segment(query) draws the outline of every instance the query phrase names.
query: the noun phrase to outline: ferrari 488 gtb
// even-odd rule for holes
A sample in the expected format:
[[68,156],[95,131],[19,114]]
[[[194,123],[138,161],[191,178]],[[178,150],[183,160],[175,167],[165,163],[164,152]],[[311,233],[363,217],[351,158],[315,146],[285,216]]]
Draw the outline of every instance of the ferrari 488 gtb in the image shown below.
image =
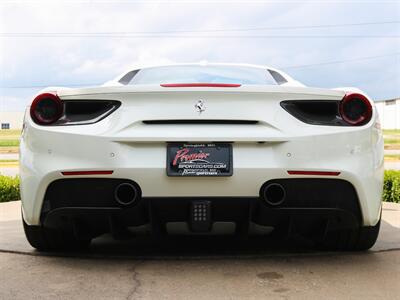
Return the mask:
[[116,238],[134,235],[140,228],[155,236],[177,233],[194,234],[216,234],[222,231],[228,234],[246,235],[270,232],[275,235],[300,234],[326,249],[363,250],[370,248],[376,241],[380,225],[383,172],[383,143],[378,115],[373,102],[366,94],[355,88],[322,89],[306,87],[279,70],[261,66],[225,64],[184,64],[134,69],[99,87],[81,88],[47,88],[36,96],[26,112],[20,150],[21,192],[25,233],[32,246],[41,250],[69,249],[88,245],[93,238],[108,232]]

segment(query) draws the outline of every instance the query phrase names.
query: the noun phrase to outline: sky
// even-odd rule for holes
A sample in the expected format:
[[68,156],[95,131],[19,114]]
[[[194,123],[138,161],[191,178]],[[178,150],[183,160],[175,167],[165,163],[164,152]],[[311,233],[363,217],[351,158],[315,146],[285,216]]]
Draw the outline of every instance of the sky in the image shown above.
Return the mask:
[[328,88],[357,86],[375,100],[379,100],[400,97],[400,1],[354,1],[350,0],[324,1],[263,1],[259,0],[237,1],[188,1],[93,0],[89,1],[61,0],[44,1],[2,0],[0,4],[0,111],[22,111],[40,89],[46,86],[72,86],[101,84],[138,65],[145,64],[195,62],[203,61],[260,64],[281,69],[307,86]]

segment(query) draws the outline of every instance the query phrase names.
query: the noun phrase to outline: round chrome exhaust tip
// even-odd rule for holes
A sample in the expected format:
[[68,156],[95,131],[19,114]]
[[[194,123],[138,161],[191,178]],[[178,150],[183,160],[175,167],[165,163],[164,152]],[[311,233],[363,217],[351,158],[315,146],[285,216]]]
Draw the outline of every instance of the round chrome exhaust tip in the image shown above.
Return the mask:
[[264,201],[268,204],[272,206],[277,206],[281,204],[285,201],[286,196],[286,192],[284,188],[281,184],[275,183],[271,183],[267,185],[262,189],[261,195]]
[[118,203],[123,206],[128,206],[133,204],[138,200],[139,196],[139,192],[137,188],[132,184],[128,183],[121,183],[115,188],[114,193],[114,197],[117,202]]

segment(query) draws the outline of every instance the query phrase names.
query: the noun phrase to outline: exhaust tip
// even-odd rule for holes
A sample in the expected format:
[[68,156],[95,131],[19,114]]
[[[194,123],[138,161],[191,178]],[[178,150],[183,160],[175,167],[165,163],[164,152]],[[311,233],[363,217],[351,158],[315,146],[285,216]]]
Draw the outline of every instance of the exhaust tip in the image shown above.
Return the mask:
[[121,205],[124,206],[132,205],[136,203],[136,202],[139,197],[139,192],[137,188],[133,185],[129,183],[121,183],[115,188],[114,193],[115,200]]
[[262,191],[261,196],[266,203],[272,206],[277,206],[281,204],[285,201],[286,196],[286,192],[284,188],[281,184],[275,183],[271,183],[267,185],[262,189]]

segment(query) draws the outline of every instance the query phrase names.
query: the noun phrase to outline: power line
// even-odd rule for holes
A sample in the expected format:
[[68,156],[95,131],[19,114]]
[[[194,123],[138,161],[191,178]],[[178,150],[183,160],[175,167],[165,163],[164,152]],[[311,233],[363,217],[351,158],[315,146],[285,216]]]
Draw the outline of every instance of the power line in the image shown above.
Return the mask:
[[139,39],[146,38],[159,38],[157,39],[166,38],[205,38],[228,39],[233,38],[256,39],[319,39],[342,38],[375,38],[379,39],[384,38],[400,38],[400,35],[224,35],[226,36],[220,35],[86,35],[88,36],[82,35],[34,35],[30,36],[26,35],[14,36],[0,36],[0,37],[7,38],[44,38],[48,37],[61,38],[124,38],[134,38]]
[[[287,69],[304,68],[325,65],[330,65],[339,64],[358,61],[374,59],[397,56],[400,55],[400,51],[395,53],[382,55],[363,57],[345,60],[340,60],[310,64],[296,65],[280,67],[279,69]],[[43,88],[51,86],[57,86],[80,87],[100,85],[103,83],[85,83],[83,84],[74,83],[70,84],[51,84],[43,85],[21,86],[4,86],[0,88],[7,89],[28,89]]]
[[303,68],[317,66],[326,65],[339,64],[343,63],[359,61],[387,57],[391,57],[400,55],[400,52],[389,54],[376,56],[362,57],[353,59],[343,60],[338,60],[334,61],[317,63],[313,64],[297,65],[296,65],[281,67],[281,69],[288,69]]
[[[114,5],[115,3],[122,4],[133,4],[131,5],[140,4],[164,4],[168,5],[173,4],[180,4],[178,5],[187,4],[244,4],[246,5],[251,4],[270,4],[274,3],[283,4],[301,4],[301,1],[297,0],[167,0],[169,1],[161,0],[60,0],[56,3],[67,4],[87,4],[91,5],[96,3],[103,4],[110,4]],[[347,4],[351,3],[358,4],[396,4],[399,2],[396,0],[323,0],[325,1],[317,0],[308,0],[307,3],[322,4]],[[40,1],[34,0],[4,0],[1,2],[5,4],[9,3],[36,4],[41,4],[45,2],[53,3],[53,0],[44,0]]]
[[330,28],[343,27],[359,26],[374,25],[395,24],[399,24],[400,21],[383,21],[381,22],[367,22],[355,23],[333,24],[308,25],[290,26],[261,27],[238,28],[220,29],[191,30],[184,30],[150,31],[126,31],[104,32],[4,32],[0,33],[1,36],[14,36],[18,37],[23,36],[54,36],[58,35],[62,36],[66,35],[81,36],[92,36],[103,35],[107,36],[114,35],[118,35],[155,34],[187,33],[197,33],[220,32],[240,32],[251,31],[274,30],[306,29]]
[[24,86],[0,86],[0,90],[1,88],[8,89],[29,89],[44,88],[53,86],[56,87],[58,86],[63,87],[83,87],[99,85],[104,84],[102,83],[91,83],[79,84],[75,83],[67,84],[62,84],[59,83],[55,84],[40,85]]

